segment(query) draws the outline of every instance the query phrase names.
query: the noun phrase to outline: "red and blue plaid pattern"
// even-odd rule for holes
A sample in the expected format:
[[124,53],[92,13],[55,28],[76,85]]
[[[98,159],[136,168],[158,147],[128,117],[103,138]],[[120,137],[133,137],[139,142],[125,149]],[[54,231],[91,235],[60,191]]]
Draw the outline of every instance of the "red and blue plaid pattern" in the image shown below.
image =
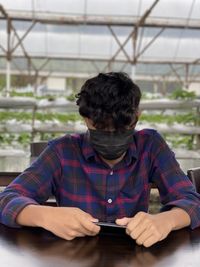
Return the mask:
[[67,135],[51,141],[45,150],[36,161],[12,182],[0,195],[0,222],[9,226],[18,227],[15,221],[17,215],[27,204],[43,204],[51,195],[55,196],[58,206],[77,207],[89,213],[101,221],[113,222],[117,218],[134,216],[137,212],[142,211],[148,212],[148,207],[151,183],[155,183],[159,190],[161,201],[163,205],[162,211],[168,210],[175,206],[184,209],[191,217],[191,229],[200,226],[200,195],[196,193],[194,188],[187,176],[183,173],[175,159],[174,154],[160,135],[154,130],[146,129],[133,132],[134,141],[130,146],[123,160],[116,165],[112,169],[104,162],[99,157],[90,145],[88,132],[83,134],[79,134]]

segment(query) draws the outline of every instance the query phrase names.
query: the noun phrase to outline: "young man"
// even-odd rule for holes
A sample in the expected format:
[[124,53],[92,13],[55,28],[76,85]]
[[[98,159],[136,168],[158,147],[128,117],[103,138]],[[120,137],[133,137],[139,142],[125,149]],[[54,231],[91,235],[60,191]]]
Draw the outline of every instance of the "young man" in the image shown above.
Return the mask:
[[[200,195],[196,193],[192,184],[186,175],[181,171],[173,153],[159,134],[154,130],[147,129],[139,131],[134,131],[139,115],[138,108],[141,96],[140,90],[125,73],[112,73],[102,74],[86,81],[77,97],[77,103],[81,115],[84,119],[88,128],[87,133],[68,135],[51,141],[46,149],[36,161],[10,184],[0,196],[0,222],[11,227],[17,227],[21,225],[42,227],[67,240],[86,235],[97,235],[100,230],[99,226],[94,223],[98,221],[111,222],[126,226],[126,231],[138,244],[147,247],[165,238],[171,231],[189,226],[193,229],[200,226]],[[157,184],[163,206],[161,213],[154,215],[148,214],[148,205],[151,183]],[[53,207],[41,205],[53,194],[57,201],[58,207]]]

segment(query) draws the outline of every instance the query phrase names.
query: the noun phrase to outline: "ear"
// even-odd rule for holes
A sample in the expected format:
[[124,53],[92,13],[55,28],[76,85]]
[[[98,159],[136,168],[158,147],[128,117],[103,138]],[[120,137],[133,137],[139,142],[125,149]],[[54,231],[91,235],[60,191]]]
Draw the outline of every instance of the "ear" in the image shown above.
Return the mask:
[[142,112],[140,111],[142,110],[138,110],[136,114],[136,118],[135,127],[140,117]]
[[88,120],[88,118],[81,116],[87,126]]
[[135,114],[135,120],[132,124],[131,127],[135,128],[137,123],[139,119],[141,114],[141,110],[138,109]]
[[138,119],[139,119],[142,113],[142,112],[143,111],[139,110],[138,109],[137,114]]
[[92,120],[86,117],[82,117],[85,122],[87,127],[90,129],[96,129],[93,125],[93,124]]

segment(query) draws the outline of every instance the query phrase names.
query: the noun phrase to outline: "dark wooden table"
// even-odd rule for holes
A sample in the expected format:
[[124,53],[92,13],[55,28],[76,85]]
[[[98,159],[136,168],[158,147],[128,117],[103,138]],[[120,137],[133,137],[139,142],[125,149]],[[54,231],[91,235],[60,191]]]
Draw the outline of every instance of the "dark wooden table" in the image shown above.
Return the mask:
[[149,248],[137,246],[134,241],[123,233],[110,233],[105,232],[95,237],[90,237],[78,238],[72,241],[66,241],[59,238],[46,231],[39,228],[31,228],[13,229],[0,225],[0,266],[3,267],[87,267],[173,267],[198,267],[200,264],[200,229],[192,231],[185,229],[171,233],[167,239]]

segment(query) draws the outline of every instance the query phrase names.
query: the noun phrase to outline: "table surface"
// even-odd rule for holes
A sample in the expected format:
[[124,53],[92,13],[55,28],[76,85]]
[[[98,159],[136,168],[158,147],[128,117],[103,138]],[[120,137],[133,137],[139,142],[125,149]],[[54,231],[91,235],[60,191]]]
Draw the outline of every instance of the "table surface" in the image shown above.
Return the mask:
[[123,232],[125,230],[116,230],[112,233],[105,231],[95,237],[87,237],[74,239],[73,241],[65,241],[42,229],[38,228],[30,228],[26,227],[19,229],[12,229],[0,224],[0,267],[26,267],[24,266],[32,267],[95,267],[142,267],[146,266],[151,267],[195,267],[199,266],[200,252],[200,229],[195,230],[183,229],[172,233],[163,241],[149,248],[146,248],[136,245],[134,241]]

